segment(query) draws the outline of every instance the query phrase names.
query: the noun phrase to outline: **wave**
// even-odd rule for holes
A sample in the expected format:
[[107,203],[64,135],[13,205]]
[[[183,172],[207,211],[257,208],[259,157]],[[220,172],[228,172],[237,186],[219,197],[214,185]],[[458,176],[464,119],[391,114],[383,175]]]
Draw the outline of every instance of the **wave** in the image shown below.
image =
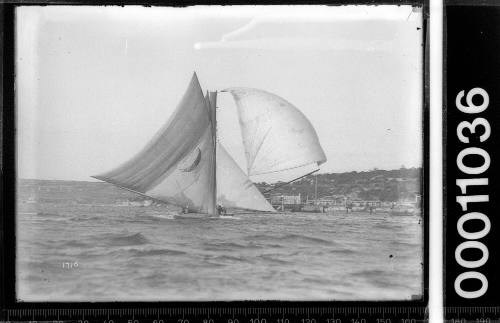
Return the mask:
[[234,250],[253,249],[258,249],[262,248],[262,247],[253,243],[250,243],[246,245],[232,242],[217,242],[213,243],[207,243],[203,246],[205,250],[216,251],[227,251]]
[[374,230],[375,229],[383,229],[394,230],[395,224],[391,222],[378,222],[373,225]]
[[330,252],[328,253],[337,254],[342,254],[349,255],[357,253],[353,250],[349,249],[333,249],[328,251]]
[[[137,220],[136,218],[136,222],[144,222],[144,220],[153,221],[172,220],[176,219],[175,218],[175,214],[165,214],[161,213],[163,214],[148,214],[139,216]],[[130,221],[133,222],[135,221]]]
[[283,260],[276,258],[271,255],[261,255],[257,257],[263,260],[268,263],[283,264],[288,264],[291,262]]
[[388,279],[370,279],[370,284],[371,284],[377,287],[387,289],[392,289],[392,290],[400,288],[407,288],[408,286],[407,284],[400,282],[395,282]]
[[186,252],[178,250],[166,249],[140,249],[132,247],[126,247],[129,245],[123,245],[122,248],[111,250],[108,248],[104,249],[102,248],[94,248],[90,250],[85,251],[78,254],[79,257],[100,257],[105,256],[122,257],[125,255],[131,258],[147,257],[158,256],[176,256],[188,254]]
[[36,212],[37,216],[53,217],[59,217],[60,215],[56,213],[42,212]]
[[[271,243],[267,244],[266,242],[265,247],[266,248],[282,248],[287,247],[281,244],[277,244]],[[263,245],[262,247],[264,247]]]
[[67,242],[64,242],[65,247],[75,247],[79,248],[88,246],[89,245],[80,241],[75,240],[71,240]]
[[31,274],[28,274],[28,275],[20,277],[21,279],[29,282],[39,282],[44,280],[45,278],[43,276]]
[[109,249],[97,248],[92,248],[88,249],[85,249],[77,254],[73,255],[79,257],[83,259],[87,259],[97,257],[101,257],[108,256],[117,251],[111,251],[110,253]]
[[202,261],[192,265],[195,268],[199,268],[203,269],[210,268],[219,268],[226,267],[226,264],[218,262],[213,262],[209,260],[213,260],[215,258],[206,258],[206,259]]
[[143,250],[133,249],[129,251],[136,257],[144,257],[153,256],[166,255],[171,256],[184,255],[187,253],[183,251],[182,251],[166,249],[153,249]]
[[82,215],[80,216],[74,216],[68,219],[71,221],[78,222],[96,221],[103,220],[104,220],[104,218],[100,216],[88,215]]
[[142,280],[146,281],[147,284],[151,285],[155,286],[154,285],[163,283],[168,279],[167,275],[164,274],[159,272],[155,272],[153,273],[148,275],[140,278]]
[[413,248],[421,246],[419,243],[415,243],[403,241],[392,240],[390,243],[394,246],[400,246],[406,248]]
[[231,256],[224,255],[220,256],[217,256],[209,259],[217,261],[223,261],[228,262],[226,261],[235,262],[248,262],[250,261],[246,259],[241,257]]
[[360,277],[370,277],[377,276],[386,275],[387,272],[382,270],[375,269],[373,270],[364,270],[352,273],[351,275],[353,276]]
[[33,212],[28,215],[26,212],[27,216],[23,216],[22,220],[25,220],[35,222],[42,221],[61,222],[66,222],[70,220],[68,217],[60,214],[55,213],[41,212]]
[[303,280],[303,282],[307,283],[323,285],[327,284],[331,284],[331,283],[328,279],[322,278],[309,277],[305,277]]
[[123,236],[116,236],[109,239],[109,244],[113,246],[122,246],[137,245],[141,245],[150,243],[150,241],[144,236],[140,233],[136,233],[136,234],[127,235]]
[[289,242],[294,242],[309,243],[323,245],[328,245],[330,246],[335,244],[334,242],[326,240],[321,238],[313,237],[297,234],[288,234],[277,236],[273,233],[272,235],[259,234],[247,237],[246,239],[251,240],[266,240],[270,241]]

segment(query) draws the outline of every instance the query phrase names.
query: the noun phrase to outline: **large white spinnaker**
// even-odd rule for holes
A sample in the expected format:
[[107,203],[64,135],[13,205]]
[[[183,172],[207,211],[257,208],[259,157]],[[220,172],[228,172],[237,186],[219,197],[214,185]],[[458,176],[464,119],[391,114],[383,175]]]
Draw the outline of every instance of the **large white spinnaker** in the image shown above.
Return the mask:
[[310,122],[300,110],[284,99],[274,94],[258,89],[236,87],[223,90],[231,93],[236,102],[248,169],[248,175],[254,178],[258,175],[280,172],[300,168],[304,168],[303,174],[319,169],[319,165],[326,161],[326,157],[321,147],[315,130]]
[[220,143],[217,146],[217,203],[222,205],[227,208],[241,209],[257,211],[272,212],[276,212],[253,183]]
[[214,187],[215,176],[214,135],[210,117],[210,108],[207,104],[195,73],[184,95],[170,119],[138,154],[117,168],[108,172],[93,177],[113,184],[122,188],[146,195],[165,202],[183,207],[188,206],[191,211],[214,214],[214,200],[215,196]]

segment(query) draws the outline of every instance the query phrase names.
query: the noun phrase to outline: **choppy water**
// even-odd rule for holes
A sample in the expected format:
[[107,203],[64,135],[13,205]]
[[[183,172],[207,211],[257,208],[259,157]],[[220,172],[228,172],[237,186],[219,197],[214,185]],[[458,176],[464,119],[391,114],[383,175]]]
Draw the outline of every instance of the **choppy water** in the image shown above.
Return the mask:
[[77,196],[88,194],[83,190],[76,190],[71,194],[77,202],[69,204],[67,200],[19,204],[17,237],[18,241],[18,298],[27,301],[92,301],[209,300],[266,299],[314,300],[378,300],[409,299],[421,294],[423,277],[422,227],[417,216],[391,216],[384,214],[349,213],[323,214],[304,213],[240,215],[232,219],[204,218],[176,218],[160,206],[140,207],[127,207],[114,205],[82,203]]

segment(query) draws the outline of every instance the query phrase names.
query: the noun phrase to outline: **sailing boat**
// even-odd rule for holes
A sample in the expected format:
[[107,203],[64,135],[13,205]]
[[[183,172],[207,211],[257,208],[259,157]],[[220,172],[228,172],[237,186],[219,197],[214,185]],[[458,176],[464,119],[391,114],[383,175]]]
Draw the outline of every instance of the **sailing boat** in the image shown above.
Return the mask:
[[287,101],[274,94],[261,90],[246,88],[229,88],[222,91],[230,93],[236,102],[247,163],[247,173],[243,171],[217,139],[216,101],[218,92],[208,92],[204,95],[195,72],[187,89],[176,109],[168,121],[154,136],[147,145],[132,158],[113,170],[92,177],[112,184],[116,186],[151,198],[187,209],[191,212],[212,215],[218,215],[218,205],[224,205],[227,209],[236,210],[266,212],[277,212],[249,178],[253,176],[291,170],[300,170],[305,174],[317,171],[326,158],[314,129],[311,124],[299,110]]

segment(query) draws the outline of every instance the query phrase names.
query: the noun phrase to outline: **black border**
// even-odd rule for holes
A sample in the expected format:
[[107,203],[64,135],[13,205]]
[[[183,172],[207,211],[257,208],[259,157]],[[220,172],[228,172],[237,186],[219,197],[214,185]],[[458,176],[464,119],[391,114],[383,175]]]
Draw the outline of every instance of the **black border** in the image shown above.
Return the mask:
[[[456,203],[451,203],[450,196],[455,196],[457,189],[453,182],[458,173],[455,159],[456,155],[447,156],[448,146],[456,147],[460,145],[456,136],[455,119],[468,120],[466,116],[456,109],[454,99],[458,93],[447,93],[461,83],[466,93],[470,88],[470,79],[476,80],[490,69],[498,72],[499,57],[493,66],[481,66],[472,73],[468,67],[470,63],[463,57],[458,54],[458,46],[462,47],[464,51],[469,51],[468,59],[475,60],[481,56],[476,53],[492,48],[498,48],[500,32],[493,32],[493,28],[486,31],[489,35],[491,41],[480,49],[476,49],[474,45],[481,43],[479,34],[488,23],[491,27],[496,23],[498,28],[500,4],[499,0],[444,0],[443,11],[443,42],[442,71],[443,75],[442,94],[443,127],[442,132],[443,154],[443,209],[443,291],[445,315],[445,319],[450,319],[460,314],[459,309],[467,308],[469,314],[481,311],[483,318],[486,314],[496,315],[500,306],[500,299],[498,295],[498,280],[492,284],[491,277],[498,276],[499,272],[491,271],[491,264],[485,265],[489,269],[477,268],[478,271],[484,273],[490,282],[487,294],[477,299],[462,299],[453,292],[449,293],[455,281],[457,270],[454,253],[458,243],[455,235],[457,231],[456,226],[458,215],[466,212],[455,213],[458,208]],[[480,193],[490,195],[489,204],[481,207],[479,211],[489,215],[491,219],[491,237],[483,238],[490,242],[496,241],[493,233],[498,230],[498,224],[495,195],[494,182],[498,181],[498,168],[495,169],[495,157],[499,150],[495,148],[490,150],[492,166],[482,177],[490,178],[489,186]],[[498,135],[499,116],[498,109],[495,105],[498,101],[498,88],[492,74],[480,84],[474,84],[479,87],[490,87],[494,89],[488,91],[490,98],[489,114],[487,118],[491,126],[490,143],[482,143],[490,148],[490,144]],[[448,16],[459,15],[459,10],[463,16],[468,16],[469,20],[462,22],[468,28],[462,44],[458,44],[456,32],[460,29],[455,18],[449,20]],[[498,263],[498,251],[495,246],[490,244],[489,264],[493,259]],[[452,74],[456,75],[459,71],[463,73],[462,79],[458,81],[448,77]],[[471,9],[481,8],[484,13],[482,17],[477,13],[471,13]],[[488,10],[494,7],[496,16]],[[461,173],[460,178],[471,177]],[[463,271],[476,270],[462,268]]]
[[134,4],[150,6],[187,6],[196,4],[207,5],[249,4],[242,0],[235,0],[228,2],[205,0],[170,1],[167,3],[159,1],[118,1],[106,2],[89,0],[84,2],[66,1],[25,1],[0,5],[3,30],[2,40],[3,60],[3,103],[1,111],[3,131],[2,146],[2,171],[0,181],[0,202],[2,215],[0,223],[0,310],[13,309],[79,309],[92,308],[109,309],[156,308],[222,307],[229,308],[254,307],[258,306],[287,308],[306,307],[326,307],[421,308],[426,308],[429,294],[429,92],[429,0],[401,0],[329,1],[294,0],[285,2],[260,0],[254,1],[250,4],[316,4],[339,5],[356,4],[383,5],[406,5],[421,6],[423,10],[423,86],[423,161],[421,186],[422,191],[424,265],[423,296],[421,300],[403,301],[358,302],[352,301],[302,301],[298,302],[284,301],[182,302],[82,302],[69,303],[49,302],[38,303],[30,302],[17,302],[15,298],[15,197],[16,177],[15,132],[15,98],[14,94],[15,68],[14,64],[15,14],[15,7],[21,5],[117,5]]

